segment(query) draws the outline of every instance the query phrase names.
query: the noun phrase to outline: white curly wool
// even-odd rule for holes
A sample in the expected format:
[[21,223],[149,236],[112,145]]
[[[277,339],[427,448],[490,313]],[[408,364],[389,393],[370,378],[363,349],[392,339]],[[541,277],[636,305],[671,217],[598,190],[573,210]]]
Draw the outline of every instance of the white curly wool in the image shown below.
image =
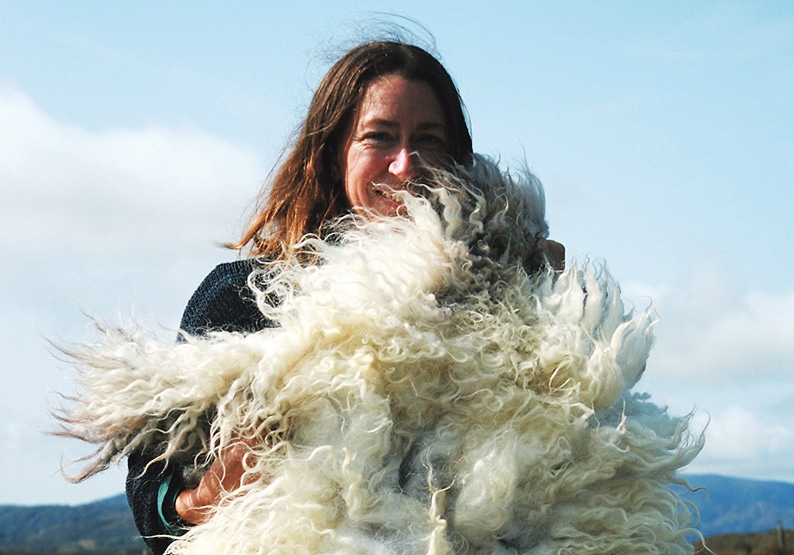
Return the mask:
[[285,262],[263,268],[269,288],[258,292],[261,310],[281,327],[249,335],[218,333],[173,345],[156,342],[144,332],[103,327],[99,342],[72,353],[80,367],[81,393],[63,419],[68,434],[98,444],[99,450],[86,476],[139,447],[161,444],[165,459],[211,456],[242,437],[252,444],[248,485],[226,497],[207,524],[194,527],[169,548],[174,554],[583,554],[690,553],[691,512],[668,484],[682,482],[677,472],[695,456],[703,441],[687,432],[688,418],[673,418],[643,395],[630,392],[644,370],[656,317],[652,311],[626,314],[617,284],[605,271],[574,264],[559,275],[540,268],[537,239],[546,235],[542,189],[532,174],[506,175],[488,160],[478,159],[473,170],[436,174],[427,195],[405,198],[408,217],[346,220],[332,241],[306,240],[319,263],[308,266]]

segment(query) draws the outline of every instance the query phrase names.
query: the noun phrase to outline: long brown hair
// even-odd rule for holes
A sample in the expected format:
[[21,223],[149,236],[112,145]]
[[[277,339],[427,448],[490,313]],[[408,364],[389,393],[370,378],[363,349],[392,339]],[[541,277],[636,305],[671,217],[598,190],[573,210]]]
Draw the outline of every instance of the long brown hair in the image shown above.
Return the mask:
[[343,132],[370,84],[375,80],[386,75],[396,74],[411,80],[424,81],[432,87],[445,111],[447,135],[449,139],[449,156],[452,161],[462,164],[470,163],[472,155],[472,141],[460,95],[450,75],[437,59],[419,47],[395,41],[376,41],[362,44],[350,50],[331,67],[316,90],[293,147],[271,180],[265,184],[258,208],[239,242],[230,246],[239,250],[249,245],[251,255],[264,255],[277,258],[289,254],[284,249],[296,244],[307,234],[322,235],[324,223],[349,211],[350,207],[337,165]]

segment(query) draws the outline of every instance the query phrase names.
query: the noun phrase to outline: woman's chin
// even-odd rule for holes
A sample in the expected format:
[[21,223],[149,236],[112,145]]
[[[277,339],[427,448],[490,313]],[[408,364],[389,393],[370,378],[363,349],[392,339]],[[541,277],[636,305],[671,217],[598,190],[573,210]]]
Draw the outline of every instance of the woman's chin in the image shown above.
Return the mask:
[[396,200],[382,196],[378,196],[371,205],[371,211],[380,216],[387,217],[392,217],[405,214],[405,208],[404,204]]
[[382,217],[388,217],[401,216],[406,214],[406,208],[401,199],[379,192],[377,192],[363,199],[357,204],[354,203],[354,208],[356,212],[362,215],[374,215]]

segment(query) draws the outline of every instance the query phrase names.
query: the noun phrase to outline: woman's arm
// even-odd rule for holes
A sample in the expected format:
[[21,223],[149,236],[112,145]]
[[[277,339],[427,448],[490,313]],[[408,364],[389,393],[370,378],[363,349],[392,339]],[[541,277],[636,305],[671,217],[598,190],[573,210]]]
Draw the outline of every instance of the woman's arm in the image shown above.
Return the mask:
[[[152,462],[158,454],[146,451],[136,451],[129,456],[126,486],[128,501],[138,530],[155,555],[161,555],[172,541],[168,536],[179,535],[189,523],[195,524],[201,521],[199,515],[207,512],[199,510],[216,502],[220,492],[215,486],[227,486],[238,484],[242,475],[242,456],[232,449],[227,460],[213,462],[208,479],[203,478],[196,490],[185,490],[183,479],[184,468],[172,460],[167,464],[163,461]],[[191,298],[184,312],[180,328],[191,335],[204,335],[213,331],[254,332],[273,325],[258,311],[253,294],[247,286],[248,275],[257,267],[254,260],[240,260],[219,265],[205,278]],[[226,476],[219,480],[217,471],[225,468]]]
[[181,477],[181,469],[169,468],[167,472],[163,461],[152,462],[155,454],[139,451],[130,454],[128,458],[128,473],[126,483],[127,500],[131,509],[136,526],[147,545],[155,555],[161,555],[171,543],[171,539],[165,536],[174,534],[175,530],[167,528],[165,521],[160,516],[159,492],[164,481],[174,477]]

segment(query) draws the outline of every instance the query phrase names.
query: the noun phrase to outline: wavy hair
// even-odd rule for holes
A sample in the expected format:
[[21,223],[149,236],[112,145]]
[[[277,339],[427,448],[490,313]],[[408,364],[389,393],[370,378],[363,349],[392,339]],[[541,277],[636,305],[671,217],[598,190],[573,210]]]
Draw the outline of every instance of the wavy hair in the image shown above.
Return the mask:
[[448,162],[468,165],[472,158],[472,141],[464,106],[458,90],[450,75],[437,59],[422,48],[397,41],[372,41],[352,48],[331,67],[316,90],[293,147],[282,164],[263,188],[255,212],[240,240],[228,246],[241,251],[248,245],[251,255],[278,258],[290,255],[290,249],[308,234],[323,236],[324,224],[348,212],[351,207],[344,190],[344,185],[337,166],[343,133],[370,84],[381,77],[396,74],[408,79],[427,82],[437,95],[444,110],[449,140]]

